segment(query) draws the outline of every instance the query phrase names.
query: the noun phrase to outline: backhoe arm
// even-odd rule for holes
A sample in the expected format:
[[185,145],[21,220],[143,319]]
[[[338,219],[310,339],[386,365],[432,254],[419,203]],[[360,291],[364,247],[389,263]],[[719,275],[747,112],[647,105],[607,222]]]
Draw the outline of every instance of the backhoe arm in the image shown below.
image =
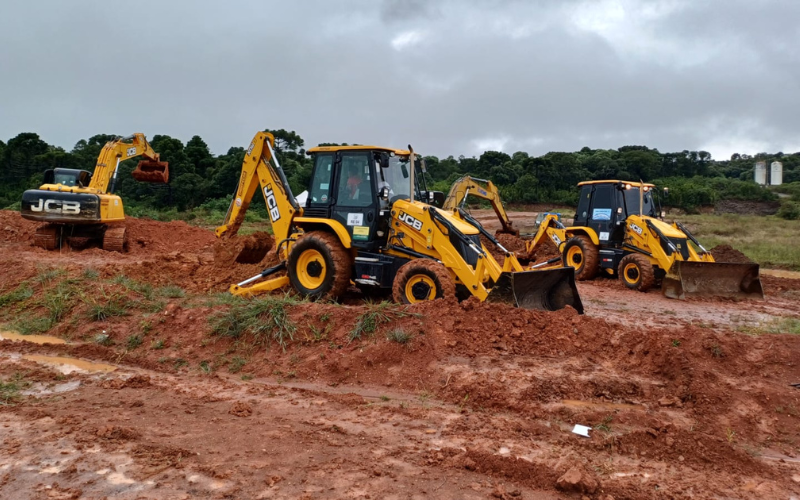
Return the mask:
[[[451,211],[461,207],[468,195],[471,195],[488,200],[491,204],[500,221],[502,228],[501,232],[515,235],[519,235],[519,230],[515,229],[504,208],[497,187],[489,180],[473,178],[469,176],[465,176],[457,180],[452,186],[444,203],[443,208]],[[478,183],[485,183],[485,187]]]
[[130,137],[117,139],[106,143],[100,153],[89,187],[95,189],[100,193],[113,193],[115,186],[118,167],[120,162],[138,156],[143,156],[152,162],[160,163],[160,158],[147,141],[144,135],[140,133],[136,133]]
[[266,202],[275,239],[279,243],[289,237],[294,217],[301,214],[302,210],[292,193],[283,171],[274,154],[274,135],[264,132],[259,132],[255,136],[246,153],[242,166],[242,170],[235,194],[222,225],[216,228],[216,237],[231,236],[236,234],[244,219],[245,214],[257,189],[260,187]]
[[541,222],[533,239],[526,241],[526,254],[531,257],[545,240],[546,237],[553,241],[554,245],[561,251],[561,247],[566,241],[565,230],[565,226],[558,220],[558,216],[554,214],[548,214]]

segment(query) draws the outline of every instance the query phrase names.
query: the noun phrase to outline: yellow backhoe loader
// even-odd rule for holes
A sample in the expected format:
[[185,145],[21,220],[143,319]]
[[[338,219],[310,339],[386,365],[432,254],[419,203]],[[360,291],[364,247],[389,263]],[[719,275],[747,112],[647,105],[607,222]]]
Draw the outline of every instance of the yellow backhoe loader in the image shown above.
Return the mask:
[[451,187],[442,208],[450,211],[462,208],[467,199],[470,195],[487,200],[490,202],[501,224],[501,230],[497,231],[499,233],[511,234],[515,236],[519,236],[519,230],[513,227],[513,223],[509,218],[502,203],[499,192],[496,186],[489,180],[474,178],[467,175],[456,180]]
[[127,251],[127,233],[124,223],[124,212],[121,198],[114,194],[119,162],[143,155],[145,160],[140,161],[131,175],[138,181],[153,183],[167,183],[169,174],[168,163],[160,161],[159,154],[154,151],[143,134],[137,133],[132,136],[107,142],[102,149],[93,173],[83,170],[59,168],[46,170],[43,185],[37,189],[24,191],[21,206],[21,216],[27,219],[43,222],[34,235],[34,245],[50,250],[60,249],[64,243],[74,248],[82,248],[97,240],[101,241],[102,249],[121,252]]
[[[417,169],[424,171],[424,162],[412,151],[373,146],[312,147],[307,153],[313,158],[313,172],[305,203],[301,206],[295,198],[273,151],[274,138],[270,133],[258,132],[248,148],[234,196],[223,224],[215,232],[221,239],[236,233],[257,189],[264,195],[281,263],[231,287],[231,294],[248,296],[290,286],[303,295],[315,298],[340,296],[353,283],[361,287],[390,291],[397,302],[412,303],[452,296],[475,296],[481,300],[504,302],[523,308],[553,310],[571,306],[581,313],[583,308],[575,285],[573,268],[525,272],[511,253],[502,266],[482,247],[479,227],[435,207],[434,203],[443,202],[443,194],[429,191]],[[285,269],[286,275],[276,276]]]
[[654,184],[613,180],[579,182],[580,197],[573,225],[565,228],[552,214],[544,218],[529,248],[535,250],[547,237],[559,248],[563,265],[574,267],[577,280],[589,280],[602,272],[619,278],[626,287],[645,292],[660,281],[663,293],[666,297],[683,299],[688,296],[717,296],[763,298],[758,264],[718,263],[682,223],[669,224],[663,221],[663,214],[658,214],[653,197]]

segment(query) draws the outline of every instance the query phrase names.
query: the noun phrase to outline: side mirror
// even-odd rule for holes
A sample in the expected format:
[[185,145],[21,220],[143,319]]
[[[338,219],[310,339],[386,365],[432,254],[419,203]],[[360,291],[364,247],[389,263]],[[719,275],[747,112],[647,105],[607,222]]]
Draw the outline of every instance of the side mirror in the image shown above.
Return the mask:
[[379,161],[380,166],[383,170],[389,167],[389,155],[383,152],[380,156]]
[[426,163],[424,158],[419,158],[418,160],[418,164],[420,168],[420,170],[424,173],[428,172],[427,171]]
[[54,182],[54,171],[53,169],[49,169],[44,172],[44,177],[43,184],[53,184]]
[[389,196],[390,192],[389,188],[384,186],[380,189],[379,193],[379,197],[384,200],[387,201],[389,200]]

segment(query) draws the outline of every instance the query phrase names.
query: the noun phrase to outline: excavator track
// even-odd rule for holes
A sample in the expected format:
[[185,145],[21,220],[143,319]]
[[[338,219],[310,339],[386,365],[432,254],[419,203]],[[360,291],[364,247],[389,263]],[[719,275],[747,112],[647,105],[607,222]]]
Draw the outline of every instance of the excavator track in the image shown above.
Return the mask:
[[55,250],[60,248],[61,236],[60,228],[58,226],[51,224],[46,224],[39,227],[34,234],[33,245],[48,250]]
[[127,231],[125,227],[111,227],[105,230],[103,238],[103,249],[107,251],[116,251],[122,253],[127,252],[128,246]]

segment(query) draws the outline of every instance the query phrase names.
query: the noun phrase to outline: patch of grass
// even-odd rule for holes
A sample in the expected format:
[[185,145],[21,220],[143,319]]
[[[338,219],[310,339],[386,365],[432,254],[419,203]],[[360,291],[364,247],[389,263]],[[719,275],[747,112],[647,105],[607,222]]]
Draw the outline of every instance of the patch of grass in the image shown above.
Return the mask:
[[174,360],[173,365],[176,370],[177,370],[184,366],[188,365],[188,361],[182,358],[178,358]]
[[612,415],[608,415],[599,423],[594,425],[593,428],[604,432],[609,433],[612,431],[611,424],[613,417]]
[[53,325],[49,317],[37,316],[32,317],[27,317],[19,318],[15,321],[9,324],[9,329],[16,331],[23,335],[39,334],[48,331]]
[[96,269],[90,268],[88,268],[84,270],[82,274],[82,278],[86,280],[93,280],[98,278],[99,277],[99,273]]
[[288,295],[283,297],[270,297],[248,301],[240,302],[224,312],[215,316],[210,319],[212,334],[237,339],[247,337],[251,338],[254,345],[268,344],[275,340],[284,351],[288,341],[293,340],[297,327],[288,317],[287,307],[298,303]]
[[409,314],[399,308],[402,306],[388,302],[383,302],[375,304],[366,304],[367,311],[360,315],[355,325],[349,334],[349,339],[352,343],[353,340],[360,339],[365,335],[373,335],[381,325],[388,323],[394,320],[408,315]]
[[253,375],[249,374],[245,374],[241,375],[241,380],[246,381],[252,380],[254,378]]
[[672,347],[678,347],[681,345],[681,341],[677,339],[673,339],[671,342]]
[[152,323],[148,320],[141,320],[139,325],[142,332],[142,335],[145,336],[152,330]]
[[729,443],[733,443],[734,442],[736,437],[736,432],[732,429],[727,427],[726,432],[726,438]]
[[122,297],[116,296],[110,296],[102,290],[100,300],[90,298],[88,312],[89,317],[94,321],[103,321],[111,317],[125,316],[129,314],[129,302]]
[[35,276],[35,281],[42,285],[46,285],[57,278],[66,274],[66,270],[62,268],[47,268],[41,267],[37,270],[39,271],[36,277]]
[[319,342],[326,339],[331,330],[333,326],[333,323],[327,323],[323,329],[321,329],[312,324],[308,323],[308,329],[311,333],[310,337],[306,333],[306,340],[313,343]]
[[715,358],[720,358],[724,357],[724,353],[722,349],[719,345],[715,344],[710,349],[711,355]]
[[246,364],[246,360],[238,356],[234,356],[231,360],[228,367],[228,371],[231,373],[239,373]]
[[209,374],[212,372],[212,368],[208,360],[204,360],[199,363],[200,370],[205,374]]
[[165,343],[163,339],[156,339],[158,340],[154,340],[151,344],[151,349],[154,350],[159,350],[164,349],[165,345]]
[[137,281],[122,274],[116,276],[112,279],[112,283],[120,285],[130,290],[139,294],[147,300],[152,300],[154,296],[153,286],[148,283],[142,283]]
[[750,335],[775,334],[787,334],[800,335],[800,319],[788,317],[778,317],[768,321],[753,325],[740,326],[737,330]]
[[388,402],[386,401],[390,401],[390,398],[387,396],[384,395],[380,396],[381,401]]
[[58,324],[72,308],[74,304],[75,292],[69,285],[62,285],[46,292],[42,298],[42,305],[47,309],[51,325]]
[[777,216],[766,216],[723,214],[725,215],[684,215],[677,219],[685,224],[706,248],[710,249],[720,244],[727,244],[742,252],[748,257],[764,267],[775,267],[800,271],[800,247],[796,243],[800,238],[800,225],[795,221],[785,220]]
[[22,282],[14,289],[0,296],[0,307],[4,307],[10,305],[26,300],[32,297],[34,293],[33,288],[26,282]]
[[391,341],[396,342],[400,344],[407,344],[413,337],[413,335],[401,328],[397,328],[390,330],[387,334],[387,339]]
[[233,295],[227,292],[222,292],[220,293],[213,294],[207,297],[204,305],[208,307],[223,306],[234,306],[239,305],[247,301],[245,299],[238,296]]
[[128,337],[126,341],[126,346],[127,350],[134,350],[142,345],[143,341],[142,336],[137,334],[133,334]]
[[181,298],[185,297],[186,293],[184,289],[178,286],[174,285],[169,285],[161,287],[156,290],[156,294],[161,297],[168,298]]
[[13,405],[20,397],[20,384],[14,380],[6,382],[0,381],[0,405],[7,406]]
[[109,335],[105,333],[101,333],[94,336],[93,341],[97,344],[105,346],[109,346],[113,344],[113,341]]

